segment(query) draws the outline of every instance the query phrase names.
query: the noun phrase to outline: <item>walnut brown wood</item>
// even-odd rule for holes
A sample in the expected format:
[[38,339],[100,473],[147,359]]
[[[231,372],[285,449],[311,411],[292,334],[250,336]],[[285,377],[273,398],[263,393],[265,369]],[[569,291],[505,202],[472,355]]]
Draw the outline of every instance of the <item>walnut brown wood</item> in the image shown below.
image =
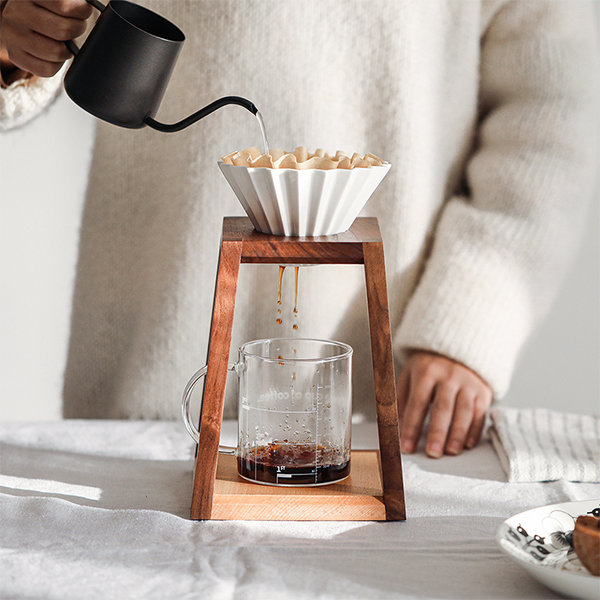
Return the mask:
[[402,520],[406,518],[405,512],[398,412],[387,291],[383,247],[382,242],[364,242],[363,247],[372,356],[377,418],[386,516],[387,520]]
[[[200,440],[197,451],[191,513],[191,519],[258,519],[262,518],[296,520],[362,520],[405,520],[405,511],[397,406],[383,246],[377,218],[357,218],[349,230],[341,234],[317,237],[288,237],[268,235],[256,231],[247,217],[225,217],[214,298],[203,408],[200,421]],[[373,362],[380,454],[370,468],[377,470],[376,463],[380,465],[384,511],[376,492],[367,492],[368,499],[349,499],[361,486],[346,488],[343,501],[336,496],[344,482],[323,488],[302,488],[303,508],[268,509],[269,503],[282,507],[277,496],[290,496],[289,488],[274,487],[266,494],[259,484],[244,483],[232,497],[222,477],[231,478],[231,473],[220,465],[232,466],[231,457],[218,456],[218,451],[239,268],[240,263],[257,263],[290,265],[313,264],[364,264]],[[353,452],[350,481],[356,481],[355,467],[364,471],[365,457],[360,457],[362,467],[356,466]],[[234,508],[233,512],[222,508],[227,503]]]
[[191,512],[191,519],[211,519],[214,483],[216,475],[220,434],[222,421],[229,355],[242,244],[237,241],[222,240],[215,288],[208,354],[208,367],[205,381],[203,407],[199,428],[200,436],[197,452]]

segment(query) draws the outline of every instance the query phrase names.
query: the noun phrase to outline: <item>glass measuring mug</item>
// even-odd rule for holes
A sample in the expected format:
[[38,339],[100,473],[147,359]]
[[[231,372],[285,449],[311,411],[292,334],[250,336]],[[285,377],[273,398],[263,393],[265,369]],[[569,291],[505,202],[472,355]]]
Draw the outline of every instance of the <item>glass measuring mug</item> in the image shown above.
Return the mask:
[[[238,448],[220,446],[218,451],[236,455],[239,476],[252,482],[283,486],[317,486],[341,481],[350,474],[352,348],[345,344],[329,340],[273,338],[246,342],[239,350],[238,362],[229,364],[229,371],[235,371],[238,379]],[[182,401],[183,420],[190,434],[197,443],[201,434],[190,419],[189,404],[195,386],[208,371],[205,365],[192,376],[185,389]]]

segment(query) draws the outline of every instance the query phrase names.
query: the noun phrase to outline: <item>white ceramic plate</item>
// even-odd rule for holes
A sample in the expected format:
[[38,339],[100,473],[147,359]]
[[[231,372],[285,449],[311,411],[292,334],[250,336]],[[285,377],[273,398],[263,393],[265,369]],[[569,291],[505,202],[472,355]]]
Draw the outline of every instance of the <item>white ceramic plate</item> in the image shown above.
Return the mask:
[[568,597],[599,600],[600,596],[600,578],[590,574],[580,562],[572,546],[572,534],[576,518],[581,515],[591,514],[600,517],[600,499],[589,500],[549,505],[529,510],[510,517],[499,526],[496,532],[496,540],[500,547],[510,558],[528,571],[534,578],[555,591]]

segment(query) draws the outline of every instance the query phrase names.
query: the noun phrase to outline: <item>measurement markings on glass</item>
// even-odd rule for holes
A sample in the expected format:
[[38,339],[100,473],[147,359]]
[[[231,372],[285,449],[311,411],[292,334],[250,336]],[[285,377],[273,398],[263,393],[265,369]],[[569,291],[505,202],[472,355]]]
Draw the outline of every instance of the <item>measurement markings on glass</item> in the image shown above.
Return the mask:
[[286,411],[269,408],[242,405],[242,408],[246,410],[250,410],[258,412],[265,412],[287,414],[314,414],[315,410],[304,411],[284,410]]
[[276,475],[277,483],[281,479],[285,479],[290,480],[294,478],[304,478],[313,475],[315,476],[315,480],[316,482],[317,470],[315,469],[312,470],[305,473],[297,474],[293,474],[277,473]]
[[316,387],[316,400],[315,423],[315,460],[314,479],[314,483],[317,484],[318,482],[319,449],[318,445],[319,439],[319,401],[320,395],[319,393],[320,387],[318,384]]

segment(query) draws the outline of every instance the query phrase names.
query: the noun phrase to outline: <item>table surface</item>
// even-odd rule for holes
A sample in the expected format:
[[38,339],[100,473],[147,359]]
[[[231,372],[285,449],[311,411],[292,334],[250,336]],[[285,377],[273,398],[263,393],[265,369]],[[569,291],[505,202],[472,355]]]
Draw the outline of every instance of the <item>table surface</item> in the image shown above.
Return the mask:
[[[74,420],[43,423],[0,423],[0,597],[53,599],[82,598],[201,598],[205,599],[324,598],[558,598],[501,553],[494,540],[495,528],[507,517],[538,505],[600,497],[600,485],[564,482],[508,484],[489,440],[458,457],[430,460],[421,451],[403,459],[408,520],[395,523],[351,522],[195,522],[188,519],[191,497],[194,446],[181,424],[168,422]],[[376,447],[376,429],[371,423],[353,426],[354,448]],[[235,423],[224,423],[223,443],[234,439]]]

